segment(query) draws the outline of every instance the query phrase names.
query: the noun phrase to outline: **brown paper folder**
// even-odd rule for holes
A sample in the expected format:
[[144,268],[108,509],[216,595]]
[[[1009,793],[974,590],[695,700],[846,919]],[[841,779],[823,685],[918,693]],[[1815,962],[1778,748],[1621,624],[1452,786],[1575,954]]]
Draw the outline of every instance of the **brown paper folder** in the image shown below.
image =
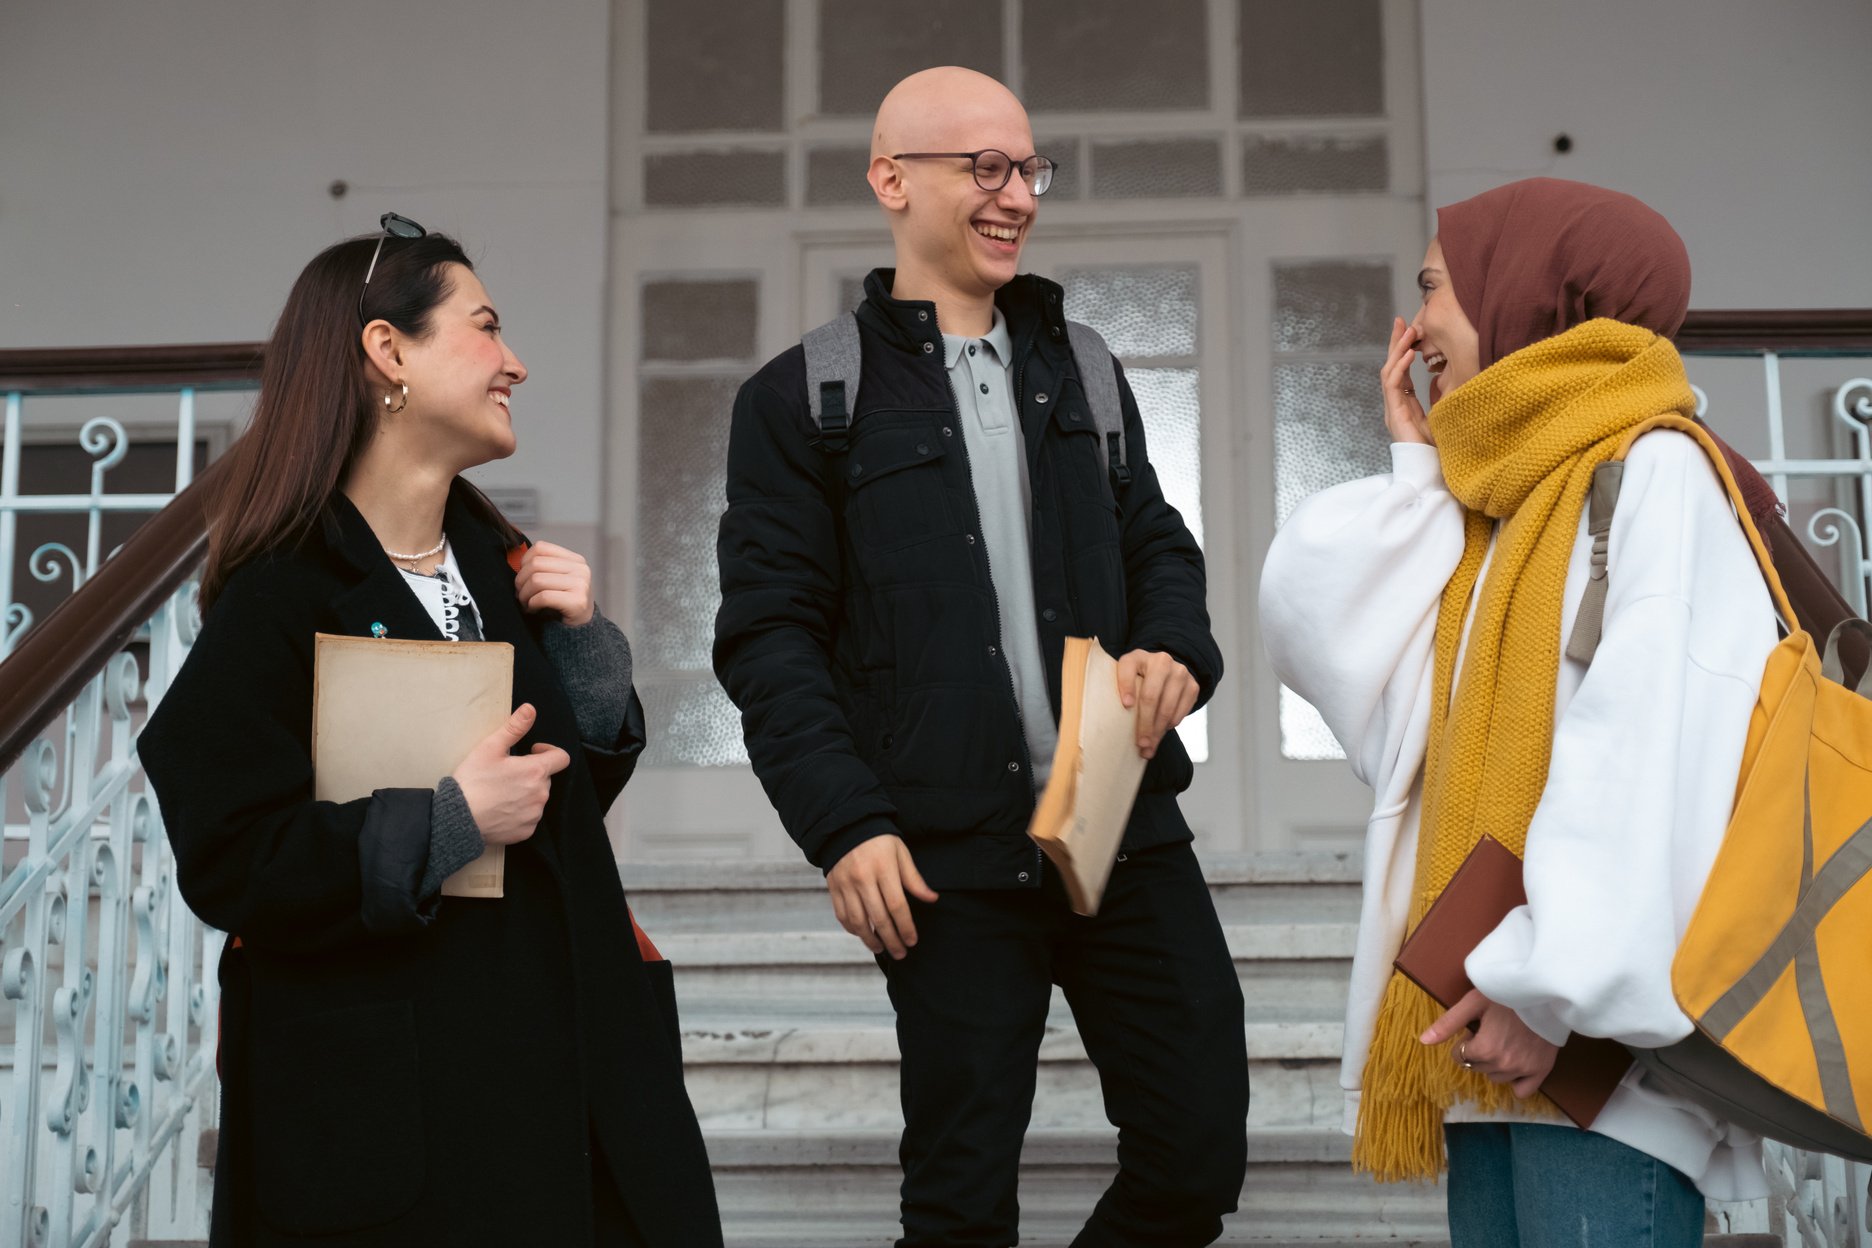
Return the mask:
[[[512,713],[513,651],[508,643],[411,641],[316,634],[313,745],[316,800],[340,802],[364,797],[381,788],[431,788],[457,767],[473,747],[499,727]],[[477,859],[443,881],[443,895],[497,899],[504,894],[504,848],[493,844]]]
[[1136,745],[1136,708],[1125,709],[1118,693],[1117,664],[1094,639],[1068,637],[1065,642],[1059,736],[1048,785],[1037,807],[1028,833],[1060,871],[1074,912],[1088,916],[1096,914],[1125,831],[1146,764]]
[[[1526,903],[1521,860],[1495,838],[1484,836],[1460,867],[1403,946],[1393,965],[1447,1010],[1474,988],[1464,969],[1465,958],[1514,909]],[[1631,1053],[1613,1040],[1573,1035],[1560,1050],[1553,1069],[1539,1090],[1580,1128],[1590,1126],[1632,1064]]]

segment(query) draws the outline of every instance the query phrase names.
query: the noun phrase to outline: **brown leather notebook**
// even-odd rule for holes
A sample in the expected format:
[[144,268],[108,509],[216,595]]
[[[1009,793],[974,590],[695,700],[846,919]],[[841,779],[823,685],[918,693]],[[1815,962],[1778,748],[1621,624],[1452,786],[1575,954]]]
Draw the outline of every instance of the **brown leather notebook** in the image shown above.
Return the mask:
[[[1484,835],[1401,949],[1393,965],[1447,1010],[1474,988],[1464,969],[1465,958],[1513,909],[1526,903],[1521,860],[1496,839]],[[1633,1062],[1627,1048],[1613,1040],[1573,1035],[1560,1050],[1553,1069],[1539,1090],[1582,1129],[1591,1125]]]

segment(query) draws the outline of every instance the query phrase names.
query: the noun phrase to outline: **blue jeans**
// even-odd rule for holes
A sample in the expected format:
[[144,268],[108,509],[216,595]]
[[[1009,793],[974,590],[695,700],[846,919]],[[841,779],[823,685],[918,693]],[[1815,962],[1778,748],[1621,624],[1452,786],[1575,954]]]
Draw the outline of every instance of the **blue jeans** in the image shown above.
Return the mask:
[[1606,1137],[1564,1125],[1518,1124],[1453,1124],[1445,1127],[1449,1158],[1447,1196],[1452,1248],[1696,1248],[1704,1239],[1704,1198],[1683,1174],[1660,1160]]

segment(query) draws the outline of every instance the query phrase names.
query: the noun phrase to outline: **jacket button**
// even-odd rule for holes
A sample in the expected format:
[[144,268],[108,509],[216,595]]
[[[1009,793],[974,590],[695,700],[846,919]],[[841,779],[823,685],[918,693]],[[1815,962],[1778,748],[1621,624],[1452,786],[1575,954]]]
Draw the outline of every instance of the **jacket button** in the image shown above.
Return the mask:
[[1036,394],[1035,399],[1036,403],[1041,404],[1045,404],[1048,400],[1048,395],[1043,392]]
[[1008,769],[1010,773],[1018,773],[1021,769],[1021,765],[1018,760],[1013,760],[1008,763]]
[[916,453],[920,456],[926,456],[931,452],[927,443],[919,443],[916,447]]
[[944,438],[953,437],[953,431],[952,427],[944,426],[941,431]]
[[1053,608],[1048,608],[1042,611],[1042,618],[1049,622],[1057,620],[1057,613]]
[[996,657],[998,654],[997,646],[991,645],[987,647],[987,654],[991,657]]
[[929,318],[929,314],[927,310],[918,310],[917,317],[920,322],[927,322]]
[[881,745],[884,750],[890,750],[894,743],[894,737],[890,734],[885,734],[881,740]]
[[1025,883],[1029,881],[1030,877],[1030,872],[1022,871],[1017,874],[1017,881],[1021,883]]
[[984,382],[980,384],[979,390],[983,394],[988,394],[990,391],[990,386]]
[[1055,325],[1050,327],[1050,334],[1056,341],[1064,336],[1064,331],[1062,327]]
[[965,535],[966,541],[970,546],[976,544],[976,538],[974,534],[970,533]]
[[1080,423],[1081,417],[1077,411],[1073,411],[1068,414],[1068,419],[1070,423]]
[[863,469],[861,464],[854,463],[850,469],[850,475],[855,478],[862,475]]
[[930,354],[934,352],[935,346],[933,342],[926,341],[922,345],[922,349],[925,354]]

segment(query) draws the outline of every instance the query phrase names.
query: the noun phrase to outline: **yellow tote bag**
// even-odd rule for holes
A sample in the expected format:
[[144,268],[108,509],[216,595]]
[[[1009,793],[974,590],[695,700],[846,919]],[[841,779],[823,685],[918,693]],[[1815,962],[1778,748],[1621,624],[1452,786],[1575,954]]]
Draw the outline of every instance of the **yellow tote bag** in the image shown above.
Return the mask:
[[[1802,1148],[1872,1162],[1865,1115],[1872,1112],[1872,697],[1872,679],[1851,690],[1842,683],[1838,641],[1848,627],[1872,632],[1865,620],[1849,619],[1833,631],[1823,655],[1798,622],[1765,545],[1751,520],[1721,452],[1699,425],[1668,415],[1631,432],[1618,458],[1644,433],[1659,427],[1679,428],[1703,444],[1731,496],[1789,634],[1770,652],[1737,781],[1737,799],[1724,839],[1673,963],[1674,996],[1697,1028],[1685,1041],[1662,1049],[1633,1051],[1652,1077],[1668,1089],[1704,1104],[1728,1121]],[[1609,530],[1609,501],[1591,517],[1595,535]]]

